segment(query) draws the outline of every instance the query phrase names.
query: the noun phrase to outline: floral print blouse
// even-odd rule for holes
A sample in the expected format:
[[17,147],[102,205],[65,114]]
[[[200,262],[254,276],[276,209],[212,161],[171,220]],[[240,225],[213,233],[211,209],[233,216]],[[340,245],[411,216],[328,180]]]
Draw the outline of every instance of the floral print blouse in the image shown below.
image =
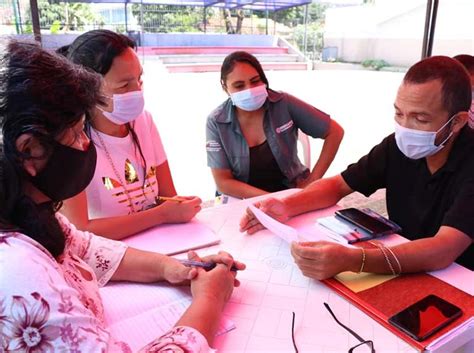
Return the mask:
[[[98,286],[104,286],[110,279],[118,267],[127,248],[124,243],[100,237],[90,233],[77,230],[63,215],[56,215],[66,234],[66,245],[64,253],[57,260],[39,243],[23,234],[14,232],[0,233],[0,352],[18,351],[31,353],[60,352],[78,353],[83,352],[132,352],[127,343],[114,339],[108,330],[104,318],[103,307]],[[206,352],[213,351],[201,333],[191,327],[176,327],[143,347],[139,352]]]

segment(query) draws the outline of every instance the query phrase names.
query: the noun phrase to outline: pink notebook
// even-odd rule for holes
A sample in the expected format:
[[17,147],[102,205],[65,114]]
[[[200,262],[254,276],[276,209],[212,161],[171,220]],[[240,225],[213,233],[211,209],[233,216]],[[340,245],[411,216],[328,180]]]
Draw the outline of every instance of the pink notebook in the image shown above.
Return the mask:
[[208,227],[196,220],[192,220],[191,222],[183,224],[179,224],[161,225],[136,234],[125,239],[124,242],[130,246],[141,250],[152,251],[168,255],[173,255],[189,251],[214,245],[220,243],[220,238]]

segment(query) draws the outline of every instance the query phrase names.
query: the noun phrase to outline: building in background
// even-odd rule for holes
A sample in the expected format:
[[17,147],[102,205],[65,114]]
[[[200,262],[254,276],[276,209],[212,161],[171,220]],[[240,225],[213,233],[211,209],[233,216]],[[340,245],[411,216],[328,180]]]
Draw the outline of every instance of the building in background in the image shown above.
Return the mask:
[[[375,0],[370,3],[347,7],[334,7],[326,9],[326,17],[324,33],[324,47],[331,48],[338,61],[351,62],[363,62],[367,60],[383,60],[393,66],[409,66],[420,59],[426,11],[426,0]],[[472,16],[474,12],[474,0],[451,0],[440,2],[436,24],[433,55],[440,54],[452,56],[461,53],[474,53],[474,31],[472,25]]]

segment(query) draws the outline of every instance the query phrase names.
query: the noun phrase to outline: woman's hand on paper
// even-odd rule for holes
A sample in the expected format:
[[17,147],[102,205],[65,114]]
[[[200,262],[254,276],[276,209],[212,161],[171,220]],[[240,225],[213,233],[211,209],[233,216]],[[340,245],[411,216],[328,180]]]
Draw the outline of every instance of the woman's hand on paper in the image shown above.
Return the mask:
[[[196,260],[196,256],[199,260],[196,261],[211,262],[218,264],[223,264],[230,268],[233,266],[239,270],[243,270],[247,267],[245,264],[234,259],[233,259],[232,255],[224,251],[221,251],[217,254],[205,256],[201,258],[194,252],[190,251],[188,255],[189,258],[194,257],[191,259]],[[234,286],[237,287],[240,285],[240,281],[236,278],[235,280]]]
[[185,266],[175,259],[168,256],[164,257],[164,258],[164,262],[162,266],[162,278],[166,281],[173,284],[182,285],[189,284],[189,281],[195,278],[198,274],[197,268]]
[[175,198],[181,202],[171,201],[166,201],[159,205],[155,209],[160,220],[159,224],[160,223],[185,223],[190,221],[201,209],[201,205],[202,201],[199,197],[193,196],[188,197],[176,196]]
[[321,241],[319,242],[295,242],[291,244],[291,253],[297,265],[305,276],[316,279],[321,280],[332,277],[341,272],[349,270],[350,266],[348,262],[351,257],[349,253],[352,249],[346,247],[335,243],[329,242]]
[[216,255],[212,255],[201,258],[194,252],[190,251],[188,255],[189,260],[205,262],[211,261],[217,264],[217,266],[208,272],[201,268],[196,268],[197,272],[197,276],[191,281],[191,291],[194,299],[201,298],[216,301],[216,303],[224,303],[228,301],[232,293],[234,287],[240,285],[240,283],[236,278],[236,271],[231,271],[232,264],[240,270],[246,269],[244,264],[234,260],[232,256],[225,252],[221,251]]
[[[271,217],[283,223],[289,220],[289,214],[286,206],[284,202],[280,200],[274,198],[270,198],[256,203],[253,205],[258,208],[264,212]],[[240,231],[245,233],[245,231],[249,234],[253,234],[260,230],[265,228],[258,220],[249,208],[247,208],[246,213],[242,218],[240,222]]]

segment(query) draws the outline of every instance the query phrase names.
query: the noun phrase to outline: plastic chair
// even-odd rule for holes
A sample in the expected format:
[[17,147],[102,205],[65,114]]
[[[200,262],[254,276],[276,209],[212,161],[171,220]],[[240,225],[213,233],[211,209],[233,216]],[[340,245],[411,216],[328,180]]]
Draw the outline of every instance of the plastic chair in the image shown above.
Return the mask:
[[305,133],[300,130],[298,130],[298,141],[301,145],[302,149],[303,150],[298,152],[302,152],[303,156],[304,165],[308,168],[311,169],[311,149],[309,137]]

